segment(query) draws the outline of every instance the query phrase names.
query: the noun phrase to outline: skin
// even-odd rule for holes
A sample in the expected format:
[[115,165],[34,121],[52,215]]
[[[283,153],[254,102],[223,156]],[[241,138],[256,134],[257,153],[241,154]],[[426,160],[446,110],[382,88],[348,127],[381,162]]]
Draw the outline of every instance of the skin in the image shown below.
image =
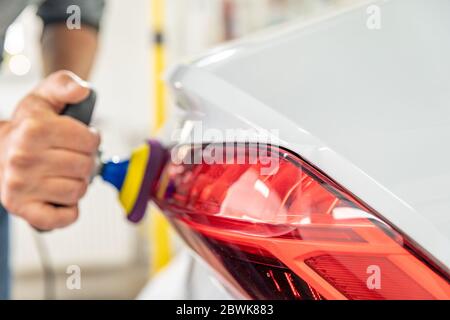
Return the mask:
[[24,219],[34,227],[44,231],[65,227],[75,222],[78,217],[78,202],[86,192],[91,174],[94,168],[95,158],[101,139],[98,134],[81,123],[68,117],[59,115],[67,103],[79,103],[89,95],[89,88],[74,72],[85,78],[89,75],[97,46],[97,32],[91,28],[83,26],[81,30],[69,30],[63,25],[50,25],[45,28],[42,38],[42,48],[45,73],[49,75],[33,90],[19,102],[11,120],[0,122],[0,201],[9,212]]
[[98,34],[96,30],[88,26],[83,26],[78,30],[70,30],[63,24],[53,24],[45,28],[41,39],[41,43],[44,71],[46,75],[59,70],[69,70],[73,72],[83,79],[88,78],[93,65],[94,59],[98,44]]

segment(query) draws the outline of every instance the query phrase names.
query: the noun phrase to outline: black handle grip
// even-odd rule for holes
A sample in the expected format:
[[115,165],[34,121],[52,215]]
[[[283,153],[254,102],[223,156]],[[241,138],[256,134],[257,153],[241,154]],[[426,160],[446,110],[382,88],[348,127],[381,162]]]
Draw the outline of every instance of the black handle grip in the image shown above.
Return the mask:
[[61,114],[66,115],[78,120],[88,126],[90,125],[96,101],[96,92],[92,89],[90,90],[89,96],[84,100],[79,103],[75,104],[68,104],[64,109]]

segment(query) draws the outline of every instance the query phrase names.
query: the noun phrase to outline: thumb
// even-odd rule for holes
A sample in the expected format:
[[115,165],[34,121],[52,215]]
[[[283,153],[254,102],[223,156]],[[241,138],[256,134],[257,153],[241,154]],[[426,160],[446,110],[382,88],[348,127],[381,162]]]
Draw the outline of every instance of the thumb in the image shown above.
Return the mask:
[[70,71],[62,70],[63,71],[58,71],[52,74],[42,81],[32,92],[47,101],[48,101],[55,112],[60,113],[64,108],[66,104],[72,104],[80,102],[88,97],[90,91],[88,83],[86,82]]

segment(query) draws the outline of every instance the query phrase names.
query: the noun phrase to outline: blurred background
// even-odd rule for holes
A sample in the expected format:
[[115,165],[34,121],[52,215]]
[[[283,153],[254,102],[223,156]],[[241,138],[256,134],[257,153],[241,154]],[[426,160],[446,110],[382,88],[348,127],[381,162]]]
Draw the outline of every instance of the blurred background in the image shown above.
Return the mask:
[[[131,1],[107,0],[101,35],[101,45],[92,79],[99,96],[93,125],[102,133],[103,140],[102,147],[106,156],[115,155],[128,155],[131,149],[155,132],[154,128],[164,117],[159,118],[155,108],[165,101],[154,99],[159,95],[157,84],[161,76],[161,70],[184,57],[195,55],[217,44],[246,35],[273,25],[296,19],[306,19],[353,4],[359,0],[135,0]],[[138,226],[128,224],[116,200],[116,191],[98,181],[94,181],[87,196],[82,202],[80,220],[68,229],[37,236],[25,222],[12,218],[12,241],[13,299],[34,299],[51,298],[64,299],[121,298],[130,299],[135,298],[157,269],[165,264],[167,253],[161,253],[157,241],[164,241],[164,237],[157,237],[151,232],[154,221],[148,220]],[[39,81],[41,74],[40,53],[38,43],[42,26],[35,14],[36,8],[30,6],[9,29],[5,44],[5,60],[0,73],[1,119],[7,119],[18,100]],[[82,273],[82,290],[70,290],[66,288],[67,268],[70,264],[80,266]],[[155,20],[161,21],[164,40],[164,52],[154,50]],[[158,255],[163,255],[162,259],[154,259]]]

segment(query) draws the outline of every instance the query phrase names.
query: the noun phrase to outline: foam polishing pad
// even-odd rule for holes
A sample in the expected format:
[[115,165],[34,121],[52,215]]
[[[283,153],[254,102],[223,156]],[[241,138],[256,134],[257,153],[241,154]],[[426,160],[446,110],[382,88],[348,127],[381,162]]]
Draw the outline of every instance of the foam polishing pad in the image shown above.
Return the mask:
[[129,221],[136,223],[142,220],[145,215],[147,207],[154,185],[159,178],[162,168],[166,161],[166,152],[163,146],[158,142],[154,140],[149,140],[145,144],[134,150],[129,160],[123,161],[110,161],[104,164],[101,174],[102,178],[116,187],[119,191],[119,200],[125,211]]

